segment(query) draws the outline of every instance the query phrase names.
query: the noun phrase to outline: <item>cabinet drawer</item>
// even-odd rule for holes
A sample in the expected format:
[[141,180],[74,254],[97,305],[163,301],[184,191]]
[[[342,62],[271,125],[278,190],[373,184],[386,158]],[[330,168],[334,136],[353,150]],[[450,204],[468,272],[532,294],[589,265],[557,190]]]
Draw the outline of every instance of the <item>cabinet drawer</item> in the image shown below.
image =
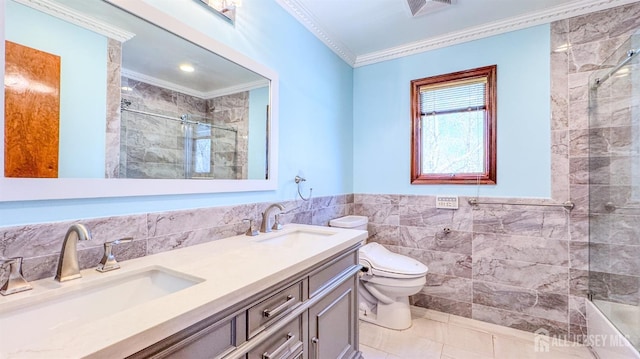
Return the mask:
[[251,338],[257,334],[275,318],[280,317],[302,302],[303,298],[303,281],[300,281],[271,296],[250,308],[247,315],[248,321],[248,338]]
[[334,278],[344,271],[351,268],[354,265],[358,265],[357,251],[354,251],[336,259],[320,268],[319,270],[312,273],[309,278],[309,297],[311,298]]
[[254,349],[248,353],[248,359],[281,359],[298,358],[303,349],[303,322],[302,314],[284,327],[273,334],[267,340],[260,344]]
[[179,359],[202,358],[211,358],[221,356],[233,350],[244,341],[243,337],[245,336],[244,327],[245,316],[244,314],[213,323],[209,323],[208,319],[192,326],[129,357],[129,359],[148,358],[158,359],[163,358]]

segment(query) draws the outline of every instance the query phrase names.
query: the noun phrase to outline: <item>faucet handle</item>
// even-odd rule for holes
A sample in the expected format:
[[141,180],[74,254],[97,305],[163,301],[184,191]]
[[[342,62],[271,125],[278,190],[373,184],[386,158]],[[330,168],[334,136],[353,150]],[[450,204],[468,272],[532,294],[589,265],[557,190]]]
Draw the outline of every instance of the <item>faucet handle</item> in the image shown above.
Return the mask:
[[105,272],[118,269],[120,268],[120,266],[112,252],[113,245],[129,242],[133,241],[133,237],[127,237],[119,239],[113,241],[109,241],[104,243],[104,254],[96,270],[100,272]]
[[252,219],[246,218],[248,219],[243,219],[243,223],[249,222],[249,227],[245,233],[245,235],[250,236],[256,236],[259,234],[258,230],[253,229],[253,219]]
[[280,214],[275,214],[275,218],[274,223],[272,227],[272,230],[280,230],[284,227],[283,226],[280,222]]
[[0,259],[0,266],[4,268],[7,266],[9,267],[9,271],[7,275],[7,279],[0,289],[0,294],[4,296],[32,289],[32,287],[26,280],[23,275],[22,270],[22,263],[23,257],[15,257],[11,258],[5,259]]

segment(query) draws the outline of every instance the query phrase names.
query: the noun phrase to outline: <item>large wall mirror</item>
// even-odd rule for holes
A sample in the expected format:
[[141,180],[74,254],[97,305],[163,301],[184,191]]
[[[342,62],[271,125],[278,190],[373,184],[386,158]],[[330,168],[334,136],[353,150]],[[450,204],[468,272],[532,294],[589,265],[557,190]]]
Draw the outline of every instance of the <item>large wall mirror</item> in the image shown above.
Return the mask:
[[[3,126],[4,132],[0,200],[17,200],[201,193],[265,190],[276,189],[277,107],[277,74],[143,1],[117,0],[7,0],[5,7],[5,86]],[[183,6],[193,6],[193,11],[207,11],[194,2],[185,2]]]

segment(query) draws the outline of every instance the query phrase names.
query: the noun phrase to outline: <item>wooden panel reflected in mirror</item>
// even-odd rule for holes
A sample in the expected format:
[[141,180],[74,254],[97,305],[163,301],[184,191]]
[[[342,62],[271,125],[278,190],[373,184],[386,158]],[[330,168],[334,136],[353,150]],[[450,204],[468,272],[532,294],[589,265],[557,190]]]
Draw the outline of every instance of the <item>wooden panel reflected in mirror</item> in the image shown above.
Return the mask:
[[60,57],[49,53],[5,40],[5,135],[4,139],[5,177],[38,178],[58,178],[60,103]]

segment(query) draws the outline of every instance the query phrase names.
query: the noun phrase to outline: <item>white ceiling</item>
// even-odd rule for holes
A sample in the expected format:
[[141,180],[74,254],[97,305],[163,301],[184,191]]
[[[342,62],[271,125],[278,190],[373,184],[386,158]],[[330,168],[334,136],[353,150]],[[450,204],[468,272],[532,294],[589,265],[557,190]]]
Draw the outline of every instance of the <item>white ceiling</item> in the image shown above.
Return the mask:
[[633,2],[639,0],[453,0],[453,4],[425,15],[412,17],[406,0],[275,0],[341,57],[353,66],[360,66],[433,49],[562,19]]
[[[15,0],[40,10],[48,9],[50,14],[68,21],[84,18],[87,23],[75,23],[81,26],[108,26],[128,34],[122,46],[122,74],[130,78],[202,98],[209,98],[269,85],[267,79],[218,55],[103,1],[71,0],[56,0],[52,2],[47,0]],[[196,70],[192,73],[186,73],[179,70],[179,65],[186,63],[192,65]],[[184,5],[192,7],[194,11],[206,12],[203,7],[191,0]]]

